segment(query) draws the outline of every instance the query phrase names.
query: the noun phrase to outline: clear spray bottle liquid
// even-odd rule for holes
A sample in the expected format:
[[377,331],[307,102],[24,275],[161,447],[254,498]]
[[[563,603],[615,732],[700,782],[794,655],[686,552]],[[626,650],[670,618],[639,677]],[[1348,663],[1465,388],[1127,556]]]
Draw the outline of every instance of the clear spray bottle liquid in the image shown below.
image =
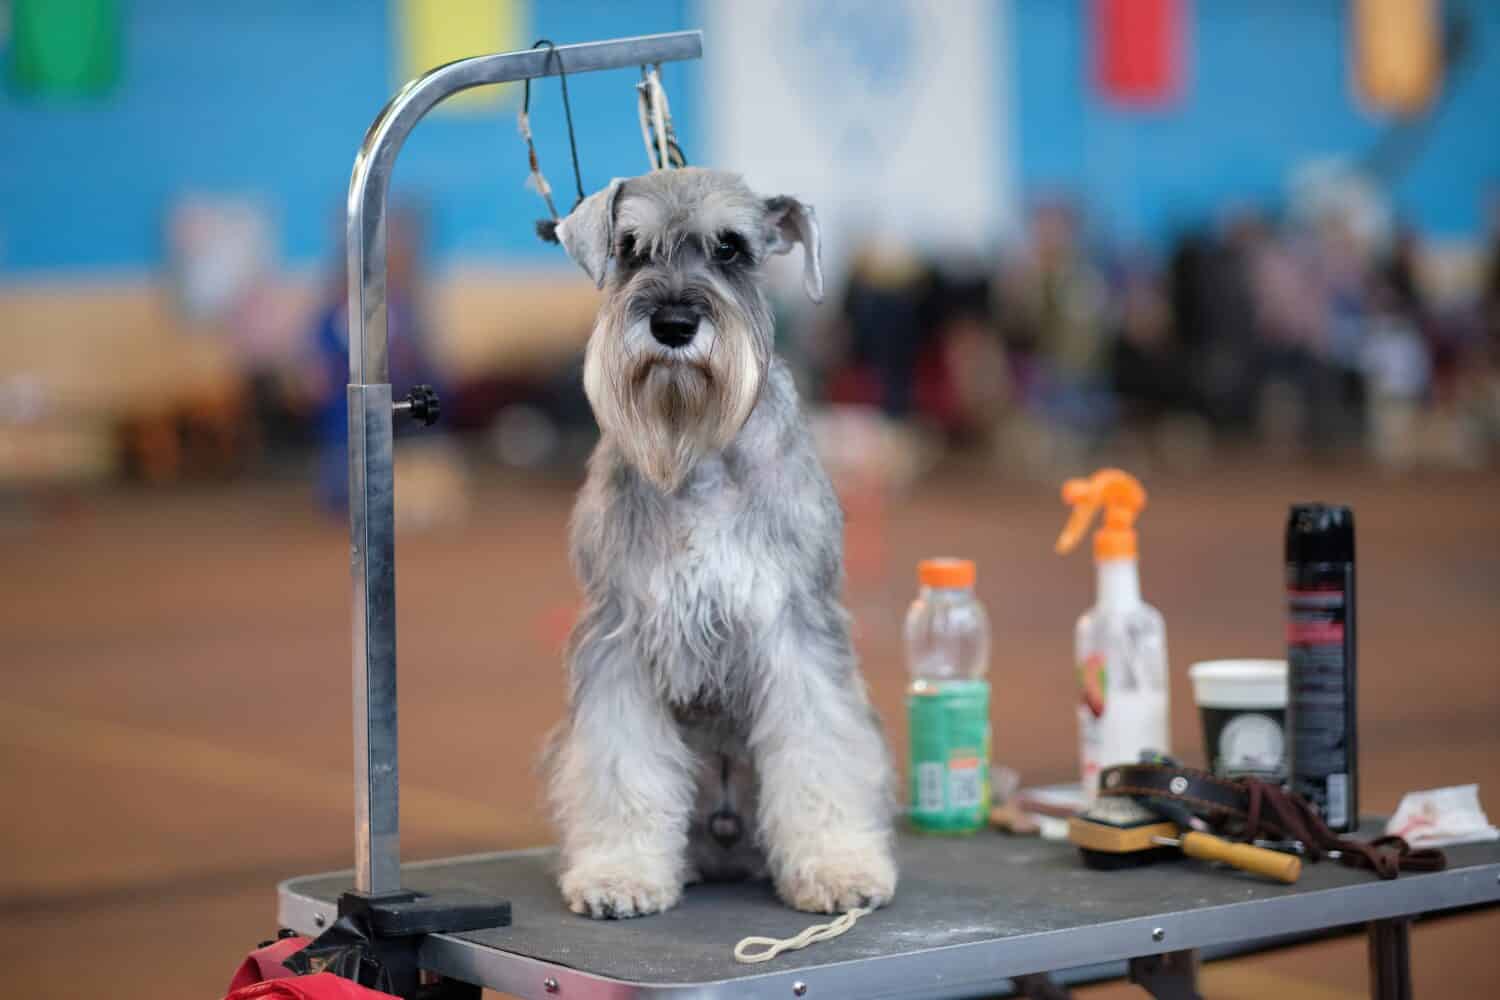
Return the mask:
[[918,832],[971,834],[985,826],[989,810],[989,765],[991,749],[988,668],[989,636],[987,614],[974,595],[975,566],[970,560],[932,559],[919,564],[920,593],[907,612],[905,638],[911,682],[908,689],[910,823]]
[[1164,616],[1141,598],[1134,521],[1147,499],[1141,483],[1122,470],[1104,469],[1088,479],[1069,480],[1063,487],[1063,501],[1073,506],[1073,513],[1056,546],[1060,554],[1072,551],[1102,506],[1105,521],[1094,537],[1097,584],[1096,603],[1079,617],[1075,632],[1075,662],[1080,685],[1079,719],[1081,782],[1086,801],[1097,797],[1100,771],[1107,766],[1138,761],[1144,752],[1169,753],[1169,693]]

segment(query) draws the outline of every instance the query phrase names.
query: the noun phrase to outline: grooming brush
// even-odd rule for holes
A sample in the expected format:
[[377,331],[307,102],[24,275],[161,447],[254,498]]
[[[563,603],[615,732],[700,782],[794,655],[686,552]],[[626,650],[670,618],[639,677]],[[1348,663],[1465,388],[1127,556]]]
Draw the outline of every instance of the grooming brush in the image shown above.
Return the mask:
[[1108,870],[1138,866],[1185,855],[1207,861],[1215,861],[1288,884],[1297,881],[1301,870],[1301,858],[1245,844],[1233,843],[1164,818],[1162,814],[1132,799],[1124,797],[1102,797],[1087,811],[1069,821],[1069,839],[1078,846],[1085,864],[1092,868]]
[[1092,868],[1106,870],[1140,866],[1180,856],[1181,852],[1171,845],[1160,843],[1161,838],[1176,838],[1179,828],[1132,799],[1124,797],[1101,797],[1083,813],[1070,818],[1068,822],[1068,838],[1078,847],[1086,865]]

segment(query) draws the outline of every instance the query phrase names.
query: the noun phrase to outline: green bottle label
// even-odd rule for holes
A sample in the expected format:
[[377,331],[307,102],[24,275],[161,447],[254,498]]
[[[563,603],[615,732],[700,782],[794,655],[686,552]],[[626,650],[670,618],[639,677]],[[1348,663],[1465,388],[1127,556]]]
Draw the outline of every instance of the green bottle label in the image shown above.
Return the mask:
[[983,680],[929,682],[907,696],[910,752],[910,821],[914,827],[922,831],[956,833],[976,831],[985,825],[989,809],[989,764],[992,749],[989,716],[990,684]]

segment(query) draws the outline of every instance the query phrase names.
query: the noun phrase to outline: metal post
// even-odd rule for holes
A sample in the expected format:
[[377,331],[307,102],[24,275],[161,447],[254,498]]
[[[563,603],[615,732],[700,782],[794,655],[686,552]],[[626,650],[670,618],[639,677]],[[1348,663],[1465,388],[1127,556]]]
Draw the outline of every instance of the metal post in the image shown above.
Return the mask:
[[1134,958],[1130,960],[1128,976],[1130,982],[1138,985],[1156,1000],[1203,1000],[1197,988],[1197,975],[1199,964],[1199,955],[1196,950],[1190,949]]
[[392,401],[388,350],[386,232],[387,193],[396,157],[412,128],[432,107],[453,94],[478,86],[555,75],[559,66],[572,73],[699,58],[702,50],[701,33],[691,31],[589,43],[468,58],[439,67],[406,85],[385,107],[366,134],[354,164],[347,203],[349,379],[348,387],[350,515],[354,593],[353,629],[356,891],[371,897],[400,891],[392,425]]
[[1368,924],[1369,974],[1369,989],[1372,1000],[1411,1000],[1412,990],[1410,963],[1410,931],[1411,923],[1409,919],[1393,918],[1373,921]]

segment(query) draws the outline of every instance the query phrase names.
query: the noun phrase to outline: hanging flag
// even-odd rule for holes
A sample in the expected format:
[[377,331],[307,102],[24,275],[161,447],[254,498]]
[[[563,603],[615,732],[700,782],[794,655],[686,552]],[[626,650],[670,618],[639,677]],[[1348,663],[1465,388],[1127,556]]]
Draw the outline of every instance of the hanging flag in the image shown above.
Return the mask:
[[[523,49],[531,44],[525,37],[526,25],[525,0],[394,0],[395,28],[398,50],[396,87],[436,67],[464,57]],[[440,112],[486,110],[514,100],[519,91],[516,84],[480,87],[463,92],[442,102],[436,110]]]
[[17,93],[47,97],[97,97],[107,94],[118,81],[121,43],[120,16],[116,0],[11,0],[11,81]]
[[1370,110],[1382,113],[1408,116],[1420,113],[1435,97],[1441,82],[1441,33],[1439,0],[1355,0],[1352,21],[1354,57],[1351,61],[1357,98]]
[[1183,75],[1182,69],[1188,0],[1093,0],[1093,48],[1096,85],[1107,100],[1133,106],[1155,106],[1170,102],[1180,94]]
[[[1018,218],[1009,72],[1004,41],[1011,5],[985,0],[782,0],[775,2],[702,3],[704,38],[718,48],[703,64],[704,123],[710,162],[734,165],[758,191],[791,191],[815,205],[822,228],[827,281],[835,286],[857,244],[894,242],[910,250],[984,252],[998,229]],[[771,278],[793,293],[799,280],[794,268],[776,269]]]

